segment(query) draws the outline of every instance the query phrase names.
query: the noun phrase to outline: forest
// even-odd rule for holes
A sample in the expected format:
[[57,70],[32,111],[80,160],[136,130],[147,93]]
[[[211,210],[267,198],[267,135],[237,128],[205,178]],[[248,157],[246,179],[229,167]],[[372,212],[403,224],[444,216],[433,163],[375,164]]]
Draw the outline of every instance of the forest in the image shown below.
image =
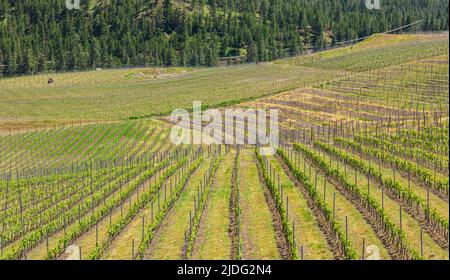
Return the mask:
[[448,0],[383,0],[379,10],[367,10],[364,0],[154,0],[81,0],[80,9],[68,9],[64,0],[0,0],[0,76],[12,76],[24,74],[33,74],[50,71],[68,71],[129,66],[215,66],[222,62],[232,63],[272,61],[277,59],[300,54],[309,49],[321,50],[336,43],[385,31],[417,21],[422,20],[418,31],[437,31],[448,30]]

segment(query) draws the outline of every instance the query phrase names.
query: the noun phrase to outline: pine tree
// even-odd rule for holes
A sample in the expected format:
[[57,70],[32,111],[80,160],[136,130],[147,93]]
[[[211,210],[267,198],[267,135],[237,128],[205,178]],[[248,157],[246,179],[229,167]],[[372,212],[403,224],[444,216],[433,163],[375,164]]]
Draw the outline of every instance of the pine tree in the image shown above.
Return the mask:
[[0,51],[3,76],[54,70],[60,71],[101,67],[150,64],[155,66],[170,65],[197,66],[216,65],[218,56],[225,57],[245,55],[248,61],[266,61],[300,53],[306,48],[322,49],[326,47],[325,32],[331,34],[332,44],[386,30],[421,19],[425,19],[419,30],[448,30],[448,1],[412,1],[394,0],[384,3],[382,10],[369,12],[361,1],[334,1],[312,0],[304,1],[282,0],[191,0],[173,1],[169,0],[155,1],[144,0],[134,1],[101,1],[103,5],[91,5],[93,10],[88,9],[85,0],[81,10],[68,11],[60,0],[35,1],[0,0]]
[[172,21],[171,23],[172,17],[172,5],[171,0],[164,0],[163,5],[163,19],[164,29],[166,33],[171,33],[172,29]]
[[4,70],[6,67],[3,54],[1,47],[0,49],[0,77],[3,77],[4,73]]

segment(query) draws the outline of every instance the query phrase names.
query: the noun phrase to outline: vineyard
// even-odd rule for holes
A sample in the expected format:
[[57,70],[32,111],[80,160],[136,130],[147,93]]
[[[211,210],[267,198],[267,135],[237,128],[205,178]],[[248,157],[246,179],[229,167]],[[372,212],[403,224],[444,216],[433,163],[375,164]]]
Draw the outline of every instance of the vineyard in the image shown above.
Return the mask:
[[[377,35],[355,45],[268,63],[211,68],[120,69],[54,74],[55,84],[47,85],[48,75],[29,76],[0,79],[0,259],[5,260],[371,260],[449,260],[449,56],[448,33],[442,34]],[[264,155],[257,145],[174,145],[170,139],[171,126],[166,115],[176,108],[189,108],[194,100],[201,100],[204,107],[275,109],[279,111],[280,143],[274,155]],[[246,133],[237,129],[230,138]]]

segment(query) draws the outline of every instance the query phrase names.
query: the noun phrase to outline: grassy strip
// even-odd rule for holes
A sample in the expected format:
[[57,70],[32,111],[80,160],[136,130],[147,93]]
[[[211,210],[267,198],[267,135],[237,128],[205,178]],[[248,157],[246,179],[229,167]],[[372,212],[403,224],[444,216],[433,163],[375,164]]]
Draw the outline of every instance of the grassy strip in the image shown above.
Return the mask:
[[96,248],[90,253],[88,259],[93,260],[98,260],[106,250],[112,242],[134,218],[138,214],[140,210],[152,200],[163,185],[166,179],[173,175],[176,171],[186,163],[189,159],[185,158],[180,161],[177,161],[177,164],[173,166],[164,172],[159,182],[153,186],[141,196],[139,198],[131,207],[125,216],[119,218],[110,228],[108,232],[108,237],[101,245],[97,244]]
[[282,223],[282,229],[288,244],[290,259],[295,260],[299,260],[299,253],[296,247],[294,236],[293,226],[289,223],[287,215],[287,210],[283,201],[283,197],[282,197],[273,180],[270,178],[268,169],[270,168],[267,161],[260,153],[258,149],[256,149],[256,154],[257,158],[261,165],[263,175],[265,183],[274,199],[276,206],[281,217]]
[[[5,245],[13,242],[21,236],[58,219],[64,223],[69,222],[74,219],[74,216],[67,215],[67,212],[74,208],[78,204],[84,200],[85,192],[88,196],[92,196],[98,193],[106,194],[104,187],[109,182],[114,180],[121,174],[136,174],[137,170],[141,170],[152,165],[150,162],[136,167],[126,167],[125,171],[118,168],[111,169],[111,172],[100,177],[96,176],[96,178],[90,177],[90,185],[83,184],[82,188],[80,189],[79,185],[82,185],[82,180],[88,180],[87,176],[79,179],[72,185],[61,188],[60,192],[62,197],[59,201],[57,197],[52,196],[46,201],[40,205],[35,209],[30,208],[19,216],[17,214],[14,220],[10,221],[13,225],[2,234],[9,237],[7,238],[3,237]],[[5,224],[7,221],[5,218]]]
[[381,172],[370,166],[363,161],[350,157],[347,153],[337,149],[327,144],[317,141],[313,144],[326,152],[336,156],[354,168],[375,179],[378,183],[394,193],[397,198],[401,201],[405,201],[412,209],[416,208],[416,212],[421,208],[425,216],[427,224],[444,242],[448,242],[449,226],[449,222],[438,215],[435,210],[428,205],[425,201],[412,191],[401,186],[401,185],[390,178],[384,178]]
[[220,155],[221,151],[216,152],[220,154],[215,155],[216,159],[212,161],[213,163],[211,167],[206,174],[206,180],[200,185],[199,194],[199,198],[194,207],[195,212],[193,221],[191,221],[190,226],[183,250],[183,259],[191,258],[194,245],[198,232],[201,220],[204,210],[207,201],[213,184],[216,173],[224,156]]
[[[17,246],[11,249],[2,259],[19,259],[26,251],[35,246],[45,238],[61,228],[60,221],[56,220],[29,234],[20,241]],[[117,178],[115,184],[107,184],[108,182],[106,176],[103,182],[106,186],[101,193],[97,193],[85,200],[85,202],[78,208],[73,208],[64,213],[65,221],[69,221],[78,215],[78,213],[84,213],[92,208],[93,205],[97,205],[99,202],[103,201],[104,195],[109,193],[117,189],[117,185],[127,181],[131,180],[131,173],[126,173]],[[62,240],[59,245],[48,253],[50,259],[54,258],[62,252],[68,243],[72,241],[77,237],[76,234],[80,234],[88,230],[87,226],[101,214],[106,214],[104,208],[112,207],[112,201],[102,207],[99,211],[95,212],[92,216],[84,219],[73,229],[73,231]],[[143,177],[152,175],[154,173],[168,162],[164,161],[151,169],[145,172],[140,177],[141,181]],[[128,194],[135,186],[134,182],[133,184],[129,185],[126,191],[121,192],[121,194]],[[118,198],[113,201],[116,202]]]
[[345,233],[341,224],[333,218],[332,210],[328,206],[325,201],[320,198],[317,191],[313,185],[309,180],[307,175],[296,169],[294,165],[290,160],[285,150],[281,149],[278,149],[278,153],[282,158],[295,177],[307,190],[310,196],[314,201],[319,210],[321,211],[329,222],[332,230],[334,234],[338,241],[340,249],[343,253],[346,259],[353,260],[357,259],[357,254],[350,241],[346,238]]
[[272,260],[287,259],[288,253],[284,248],[280,247],[283,240],[280,240],[281,220],[277,226],[273,213],[274,201],[271,207],[270,202],[271,197],[268,197],[268,190],[262,185],[263,181],[254,150],[246,148],[242,148],[240,152],[239,171],[240,169],[240,196],[241,218],[241,231],[243,246],[243,259],[248,260]]
[[370,194],[364,193],[354,184],[348,181],[345,176],[338,170],[331,167],[319,156],[317,154],[301,144],[294,144],[294,149],[302,153],[321,168],[326,174],[340,182],[347,192],[351,194],[351,196],[359,200],[369,210],[371,214],[375,214],[378,218],[384,231],[388,236],[402,256],[406,259],[412,259],[414,260],[421,259],[420,254],[415,251],[407,242],[405,235],[395,224],[385,211],[379,204]]
[[390,152],[398,156],[406,156],[418,162],[421,162],[430,168],[437,168],[443,172],[448,172],[448,157],[433,154],[433,153],[425,151],[419,148],[405,148],[401,145],[396,144],[380,139],[373,137],[355,135],[354,140],[359,143],[372,146],[376,148],[381,148]]
[[382,161],[393,165],[400,170],[402,170],[418,177],[422,181],[429,187],[440,193],[446,195],[448,198],[449,192],[449,178],[441,179],[437,178],[431,173],[427,170],[416,165],[408,161],[376,149],[365,147],[360,144],[344,139],[340,138],[336,138],[335,143],[341,146],[350,148],[354,149],[362,154],[380,159]]
[[234,219],[236,223],[235,227],[236,233],[235,231],[236,236],[234,236],[236,243],[237,250],[236,250],[234,258],[237,260],[242,260],[243,256],[242,251],[243,253],[243,245],[241,233],[241,218],[240,195],[240,185],[239,166],[240,150],[241,149],[237,148],[235,157],[234,161],[232,183],[233,187],[233,191],[231,195],[234,195],[235,206],[233,210]]
[[155,234],[164,218],[182,193],[192,174],[199,166],[203,160],[203,156],[201,156],[191,165],[186,173],[175,188],[173,194],[162,206],[159,211],[156,215],[152,223],[150,223],[145,232],[144,238],[140,243],[138,247],[137,258],[142,259],[144,258],[145,251],[146,251],[153,239]]
[[119,206],[124,201],[134,192],[136,188],[144,182],[153,175],[164,166],[171,161],[167,158],[166,160],[157,165],[157,167],[148,170],[143,173],[135,180],[128,185],[125,190],[121,191],[119,195],[95,211],[91,216],[83,218],[72,230],[71,232],[64,236],[53,249],[49,250],[47,255],[47,259],[54,259],[58,256],[63,253],[64,249],[72,242],[100,221],[115,208]]
[[440,145],[430,140],[425,137],[420,137],[415,130],[410,133],[404,131],[399,134],[391,135],[383,135],[390,141],[404,146],[418,148],[425,150],[429,152],[449,156],[449,148],[448,144]]

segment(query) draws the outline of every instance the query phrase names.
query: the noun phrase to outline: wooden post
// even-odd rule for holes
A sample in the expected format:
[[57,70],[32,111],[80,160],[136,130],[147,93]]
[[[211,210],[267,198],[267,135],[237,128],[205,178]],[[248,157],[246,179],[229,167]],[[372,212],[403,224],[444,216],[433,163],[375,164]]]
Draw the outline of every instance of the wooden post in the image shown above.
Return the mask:
[[133,238],[132,243],[132,253],[131,260],[134,260],[134,257],[135,253],[134,255],[135,247],[135,242]]
[[46,233],[46,250],[48,256],[49,250],[49,245],[48,234],[48,230]]
[[304,246],[302,245],[300,249],[300,254],[301,260],[304,260]]
[[194,213],[198,212],[197,211],[197,201],[195,196],[194,198]]
[[396,173],[395,168],[392,168],[393,172],[393,175],[394,183],[396,183]]
[[277,178],[278,176],[278,186],[281,187],[280,180],[280,175],[278,174]]
[[335,219],[336,203],[336,193],[333,193],[333,220]]
[[98,223],[96,223],[96,246],[98,246]]
[[420,248],[421,256],[422,258],[424,254],[423,249],[423,230],[424,229],[420,228]]
[[315,180],[315,189],[317,192],[317,186],[318,176],[318,172],[316,169]]
[[345,237],[347,243],[348,240],[348,216],[345,216]]
[[410,171],[408,171],[408,188],[410,192],[411,190],[411,182],[410,175]]
[[365,238],[363,238],[362,251],[362,260],[365,260]]
[[288,221],[289,219],[289,204],[288,195],[286,198],[286,217]]
[[145,218],[143,215],[142,220],[142,229],[141,240],[144,240],[145,230]]
[[151,222],[153,225],[154,213],[154,206],[153,208],[154,204],[152,200],[151,207]]
[[402,227],[402,208],[400,205],[399,210],[399,214],[400,228],[400,232],[403,232]]
[[189,232],[191,235],[192,229],[192,212],[190,212],[189,215]]
[[307,159],[303,158],[303,164],[304,162],[303,168],[304,166],[303,171],[303,172],[306,176],[306,160]]

